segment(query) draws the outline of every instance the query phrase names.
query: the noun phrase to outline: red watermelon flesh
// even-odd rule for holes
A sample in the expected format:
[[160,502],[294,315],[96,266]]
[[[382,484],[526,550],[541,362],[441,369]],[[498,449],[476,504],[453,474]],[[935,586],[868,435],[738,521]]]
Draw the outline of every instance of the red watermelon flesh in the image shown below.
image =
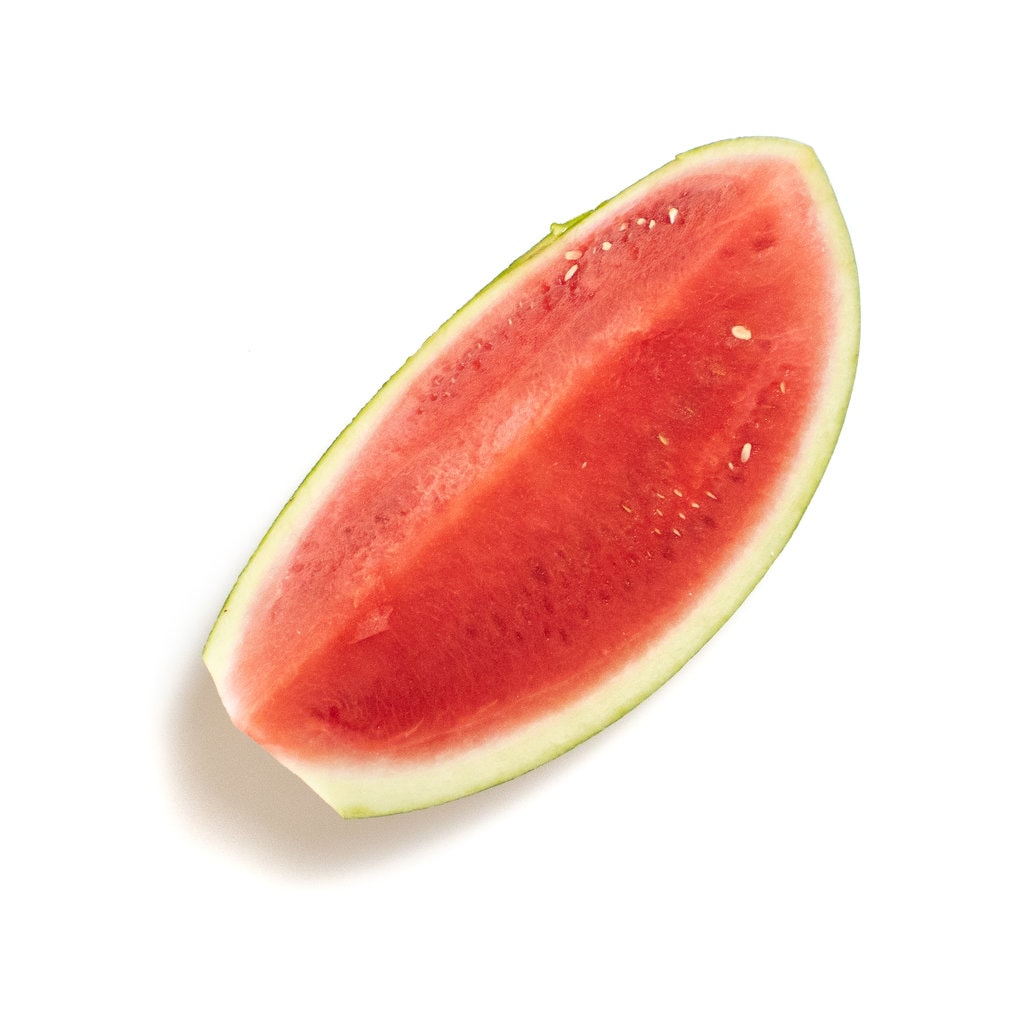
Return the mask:
[[832,452],[852,383],[857,341],[856,277],[847,235],[827,181],[810,149],[784,140],[754,139],[717,144],[683,156],[585,217],[554,231],[447,323],[387,385],[331,448],[279,518],[238,582],[211,636],[205,656],[233,720],[347,815],[389,813],[454,798],[532,768],[592,734],[652,692],[703,644],[763,574],[795,526]]

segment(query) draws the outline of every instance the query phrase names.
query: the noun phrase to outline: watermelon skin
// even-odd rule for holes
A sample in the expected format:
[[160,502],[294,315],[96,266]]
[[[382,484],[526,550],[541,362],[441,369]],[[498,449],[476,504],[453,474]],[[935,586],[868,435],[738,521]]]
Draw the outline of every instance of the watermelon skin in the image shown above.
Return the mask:
[[244,570],[215,625],[203,654],[232,719],[347,817],[395,813],[444,802],[507,780],[556,756],[607,726],[663,684],[712,636],[760,579],[794,530],[834,449],[852,387],[859,335],[857,276],[849,237],[825,174],[811,149],[786,139],[740,139],[688,152],[597,209],[553,231],[443,326],[371,401],[304,481]]

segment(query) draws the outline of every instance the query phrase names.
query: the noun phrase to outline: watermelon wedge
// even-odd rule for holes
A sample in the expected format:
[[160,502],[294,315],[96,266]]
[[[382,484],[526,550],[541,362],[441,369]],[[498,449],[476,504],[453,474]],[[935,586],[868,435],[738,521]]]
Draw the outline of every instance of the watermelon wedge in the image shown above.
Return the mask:
[[687,152],[593,211],[553,230],[439,329],[385,386],[332,445],[278,518],[234,586],[203,653],[232,721],[301,777],[344,817],[390,814],[444,802],[512,778],[566,751],[624,714],[673,675],[727,619],[762,576],[794,530],[827,464],[841,427],[854,377],[859,331],[858,285],[850,240],[828,181],[811,149],[787,140],[750,137]]

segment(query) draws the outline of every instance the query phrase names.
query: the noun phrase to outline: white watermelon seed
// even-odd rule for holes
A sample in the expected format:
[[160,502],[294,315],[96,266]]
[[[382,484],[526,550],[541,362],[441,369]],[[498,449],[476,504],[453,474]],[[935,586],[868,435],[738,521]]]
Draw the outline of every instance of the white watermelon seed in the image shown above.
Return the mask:
[[750,442],[746,442],[742,447],[740,459],[742,463],[746,463],[749,459],[752,451],[752,446]]
[[564,281],[568,282],[573,276],[576,272],[578,268],[578,264],[573,264],[566,272],[564,276]]
[[564,255],[565,260],[577,260],[583,255],[582,251],[576,250],[568,250]]
[[747,327],[740,325],[732,326],[731,332],[734,337],[741,340],[750,340],[752,336],[751,332]]
[[674,224],[675,221],[678,214],[678,209],[673,207],[669,209],[668,213],[670,224]]
[[602,244],[602,249],[606,251],[612,247],[612,243],[608,241],[604,241]]

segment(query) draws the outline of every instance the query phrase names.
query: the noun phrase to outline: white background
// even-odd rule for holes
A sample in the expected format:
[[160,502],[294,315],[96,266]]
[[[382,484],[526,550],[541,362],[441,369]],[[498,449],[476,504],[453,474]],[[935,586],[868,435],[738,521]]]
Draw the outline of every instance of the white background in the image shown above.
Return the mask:
[[[1020,72],[1010,7],[889,4],[561,4],[71,3],[7,3],[0,18],[0,321],[3,451],[3,974],[0,1017],[20,1021],[367,1021],[1018,1022],[1024,1019],[1024,673],[1021,666],[1021,249]],[[346,822],[228,724],[199,658],[206,633],[238,570],[300,478],[363,403],[436,326],[548,228],[600,202],[684,149],[740,134],[782,134],[813,144],[830,175],[855,241],[863,293],[863,358],[846,428],[825,481],[790,546],[746,605],[680,676],[616,727],[530,776],[453,805],[390,819]]]

